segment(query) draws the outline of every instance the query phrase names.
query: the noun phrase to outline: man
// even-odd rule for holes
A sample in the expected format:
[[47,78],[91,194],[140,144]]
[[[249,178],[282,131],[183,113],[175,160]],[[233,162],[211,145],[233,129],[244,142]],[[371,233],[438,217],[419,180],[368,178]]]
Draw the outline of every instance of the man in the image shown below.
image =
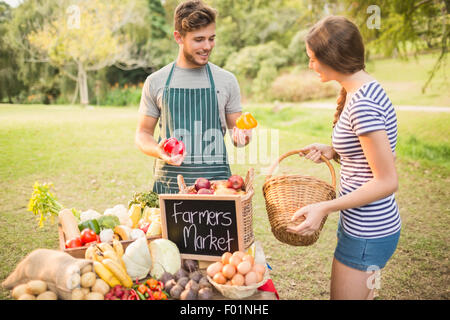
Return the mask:
[[[175,10],[174,23],[175,28],[174,37],[179,46],[178,59],[149,76],[144,83],[139,111],[140,115],[136,132],[135,142],[142,152],[155,158],[153,191],[160,193],[178,193],[177,175],[182,174],[187,185],[192,185],[198,177],[202,177],[211,180],[226,180],[231,174],[224,139],[227,128],[232,130],[232,140],[235,146],[240,147],[249,143],[251,136],[251,130],[240,130],[235,127],[235,121],[241,114],[240,91],[235,75],[207,61],[215,44],[215,10],[198,0],[192,0],[181,3]],[[187,151],[182,155],[172,156],[164,152],[163,143],[172,136],[184,142]],[[154,138],[155,129],[159,119],[160,136],[158,142]]]

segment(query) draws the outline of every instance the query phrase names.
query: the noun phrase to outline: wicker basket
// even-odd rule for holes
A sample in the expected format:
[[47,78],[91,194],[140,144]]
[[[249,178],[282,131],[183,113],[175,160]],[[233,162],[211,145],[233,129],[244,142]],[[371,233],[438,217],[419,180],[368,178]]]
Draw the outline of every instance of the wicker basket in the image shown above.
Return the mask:
[[264,275],[263,280],[257,283],[247,286],[226,285],[222,285],[217,283],[208,275],[206,276],[211,284],[225,297],[233,299],[241,299],[246,298],[252,296],[256,292],[258,288],[266,283],[270,277],[267,267]]
[[321,180],[314,177],[301,175],[283,175],[272,178],[272,174],[282,160],[289,156],[294,155],[305,156],[300,150],[293,150],[282,155],[270,168],[263,187],[263,193],[265,200],[269,221],[274,235],[278,240],[284,243],[295,246],[307,246],[316,243],[326,219],[326,215],[322,220],[320,228],[313,235],[300,235],[286,229],[291,226],[295,226],[304,221],[304,216],[293,222],[291,220],[292,215],[299,209],[304,206],[314,203],[334,199],[336,196],[336,178],[334,168],[324,156],[321,156],[322,161],[328,166],[332,179],[331,185]]
[[[250,168],[247,173],[246,177],[244,181],[244,186],[245,194],[241,195],[242,218],[243,222],[243,229],[244,233],[243,237],[244,245],[244,249],[248,249],[254,241],[253,224],[253,219],[252,198],[254,194],[253,182],[254,176],[254,169]],[[195,188],[195,186],[186,186],[184,179],[182,175],[177,175],[177,181],[179,188],[181,194],[187,194]],[[215,181],[211,181],[212,183],[217,182],[223,182],[223,180],[219,180]],[[212,194],[211,197],[215,197]]]

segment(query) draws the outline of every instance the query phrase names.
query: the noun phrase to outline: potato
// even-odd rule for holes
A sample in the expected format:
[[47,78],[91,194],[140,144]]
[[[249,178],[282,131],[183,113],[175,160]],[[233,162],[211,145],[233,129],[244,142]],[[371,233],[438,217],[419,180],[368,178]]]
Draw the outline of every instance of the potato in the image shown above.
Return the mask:
[[17,286],[13,288],[12,293],[12,297],[16,299],[17,299],[24,294],[30,293],[28,288],[27,284],[20,284],[22,285],[17,285]]
[[93,286],[94,286],[96,280],[96,276],[94,272],[88,272],[81,275],[81,286],[85,288],[89,288]]
[[184,289],[181,285],[177,284],[178,285],[173,286],[171,290],[170,291],[170,296],[175,299],[179,299],[181,294]]
[[189,281],[189,278],[187,277],[181,277],[183,278],[179,278],[177,282],[177,284],[183,287],[184,289],[186,285]]
[[203,276],[201,272],[199,271],[194,271],[189,274],[189,278],[194,281],[199,282],[200,280]]
[[89,293],[91,292],[90,289],[91,288],[84,288],[82,287],[80,288],[82,293],[83,293],[84,297]]
[[170,292],[170,291],[177,283],[175,279],[171,279],[167,281],[164,285],[164,289],[168,292]]
[[77,288],[80,286],[80,279],[81,281],[80,274],[78,273],[73,273],[70,278],[70,283],[68,283],[68,289],[72,289]]
[[93,271],[92,264],[89,263],[89,264],[82,268],[81,270],[81,274],[84,274],[88,272],[92,272]]
[[198,299],[201,300],[211,300],[213,296],[213,290],[211,288],[205,287],[203,288],[201,288],[198,292]]
[[180,297],[180,300],[197,300],[197,292],[191,289],[186,289],[181,293]]
[[50,291],[45,291],[37,296],[36,300],[57,300],[57,296],[54,292]]
[[110,288],[109,286],[104,280],[100,279],[96,279],[94,286],[91,287],[92,292],[97,292],[103,295],[105,295],[109,292]]
[[195,292],[196,293],[197,293],[199,289],[199,284],[194,280],[192,279],[186,284],[185,289],[189,289]]
[[90,293],[86,295],[86,300],[104,300],[104,295],[100,294],[102,293],[94,292],[90,292]]
[[72,300],[84,300],[85,298],[85,294],[81,288],[76,288],[72,290]]
[[41,280],[32,280],[27,283],[28,289],[30,294],[37,295],[38,295],[46,291],[47,289],[47,283]]
[[33,295],[26,293],[22,295],[17,299],[20,300],[36,300],[36,297]]
[[203,288],[208,287],[206,288],[211,288],[212,286],[208,279],[205,277],[204,277],[200,279],[199,283],[199,287],[200,289]]

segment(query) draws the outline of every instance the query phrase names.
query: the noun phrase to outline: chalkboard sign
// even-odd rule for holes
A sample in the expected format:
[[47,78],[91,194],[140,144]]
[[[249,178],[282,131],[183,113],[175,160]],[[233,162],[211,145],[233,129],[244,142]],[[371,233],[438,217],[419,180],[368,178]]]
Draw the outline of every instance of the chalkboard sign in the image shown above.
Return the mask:
[[211,195],[169,194],[160,194],[159,197],[161,213],[162,231],[162,237],[171,240],[178,246],[181,256],[185,259],[190,259],[214,261],[219,260],[224,252],[244,251],[243,235],[242,210],[240,196],[232,195],[217,196]]

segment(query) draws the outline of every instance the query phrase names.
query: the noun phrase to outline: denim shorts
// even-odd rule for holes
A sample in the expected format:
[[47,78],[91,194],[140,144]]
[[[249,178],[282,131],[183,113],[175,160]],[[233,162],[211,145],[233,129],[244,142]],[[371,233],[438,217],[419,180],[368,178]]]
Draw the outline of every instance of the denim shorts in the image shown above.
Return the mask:
[[337,233],[338,240],[334,255],[335,258],[340,262],[349,267],[363,271],[374,271],[382,269],[384,267],[395,251],[397,246],[400,235],[400,230],[394,234],[385,237],[372,239],[367,239],[355,237],[350,235],[344,231],[340,223],[339,222]]

